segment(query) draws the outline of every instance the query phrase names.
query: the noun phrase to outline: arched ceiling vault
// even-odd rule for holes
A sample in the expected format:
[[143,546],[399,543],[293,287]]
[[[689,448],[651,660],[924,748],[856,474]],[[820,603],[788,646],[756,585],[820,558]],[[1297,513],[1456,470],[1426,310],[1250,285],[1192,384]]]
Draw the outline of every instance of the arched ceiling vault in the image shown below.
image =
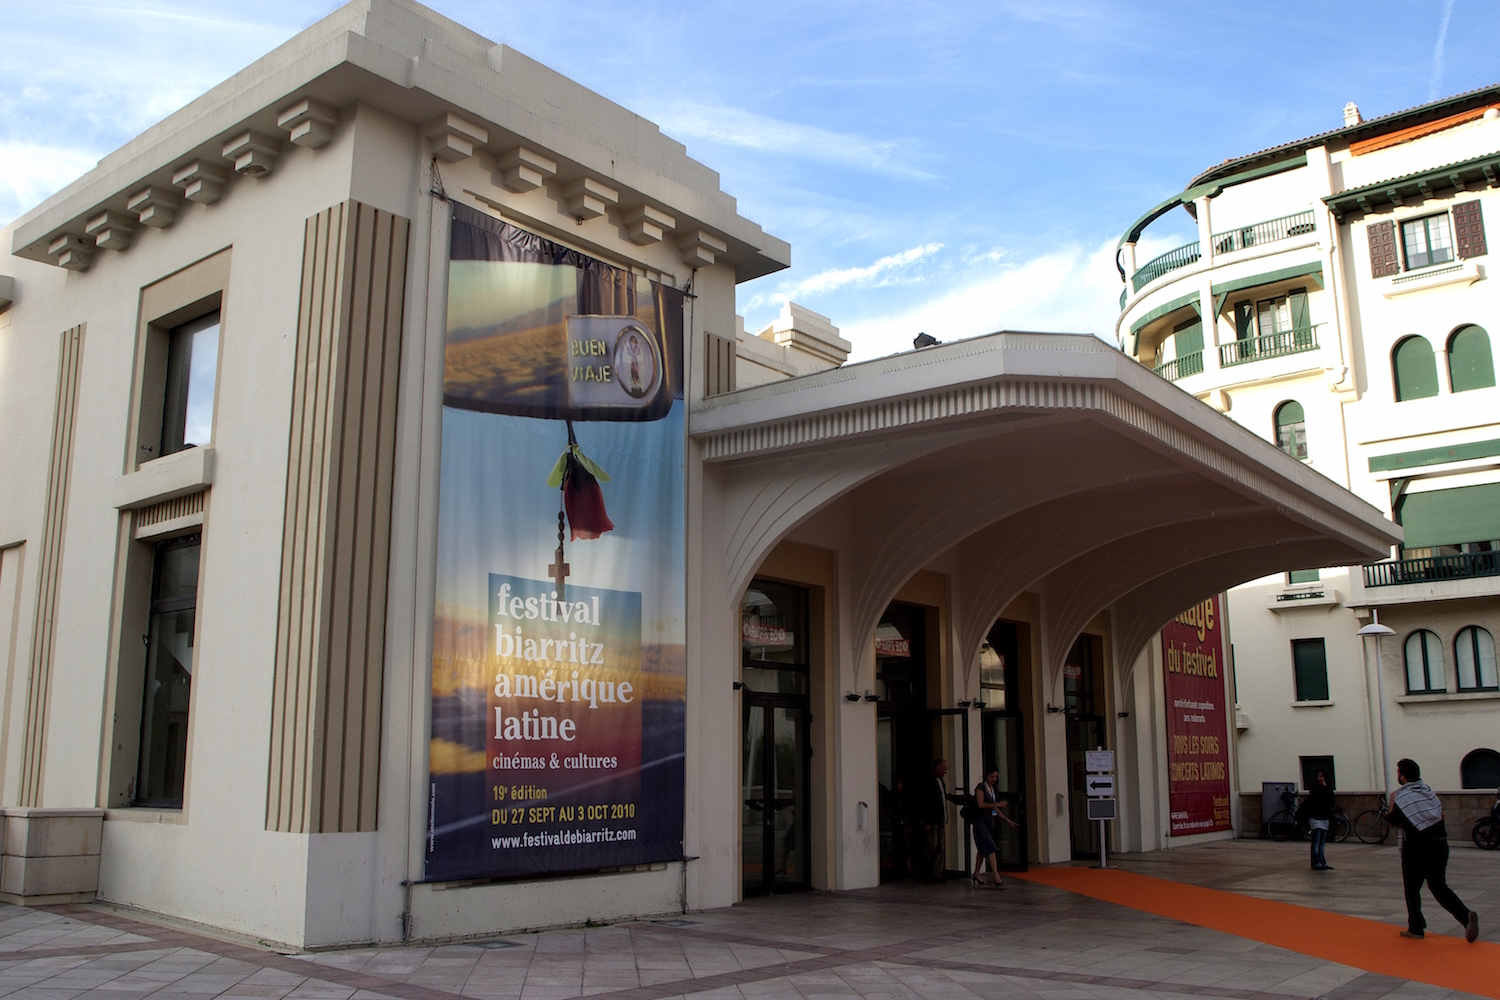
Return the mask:
[[996,614],[1019,593],[1032,588],[1046,594],[1049,660],[1059,661],[1079,629],[1103,609],[1116,614],[1118,652],[1132,659],[1155,629],[1187,605],[1225,587],[1293,565],[1358,563],[1384,556],[1400,532],[1375,509],[1090,336],[1002,333],[718,396],[695,405],[689,424],[722,509],[703,512],[723,547],[725,600],[736,602],[767,553],[799,526],[832,525],[843,534],[851,652],[861,663],[880,615],[906,579],[945,552],[957,557],[955,613],[964,655],[971,655]]

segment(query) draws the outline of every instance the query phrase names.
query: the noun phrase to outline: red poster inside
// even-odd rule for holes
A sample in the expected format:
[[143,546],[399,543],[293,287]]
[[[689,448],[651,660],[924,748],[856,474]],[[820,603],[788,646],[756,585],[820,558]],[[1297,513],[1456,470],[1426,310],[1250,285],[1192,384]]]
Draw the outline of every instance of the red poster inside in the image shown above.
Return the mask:
[[1179,836],[1227,830],[1231,828],[1228,761],[1226,665],[1222,626],[1222,608],[1217,595],[1184,612],[1162,629],[1169,772],[1170,835]]

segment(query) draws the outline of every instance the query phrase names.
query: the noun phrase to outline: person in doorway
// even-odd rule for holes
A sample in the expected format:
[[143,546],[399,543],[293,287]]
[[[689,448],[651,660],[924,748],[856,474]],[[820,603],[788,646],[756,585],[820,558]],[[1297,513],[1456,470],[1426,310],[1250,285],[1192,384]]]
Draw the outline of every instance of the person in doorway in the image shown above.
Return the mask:
[[1332,820],[1335,802],[1332,789],[1323,770],[1318,770],[1308,796],[1299,809],[1299,819],[1307,824],[1311,841],[1311,869],[1316,870],[1332,870],[1326,861],[1325,848]]
[[1005,813],[1005,804],[998,801],[997,786],[999,773],[997,768],[987,766],[984,778],[974,789],[975,804],[978,811],[978,817],[972,827],[976,856],[971,880],[976,886],[983,884],[980,875],[982,865],[987,862],[995,888],[1002,887],[997,860],[997,822],[1003,819],[1013,830],[1019,825]]
[[941,881],[945,871],[945,851],[943,835],[947,821],[948,804],[952,799],[945,781],[950,767],[945,759],[937,758],[933,763],[932,774],[919,794],[916,805],[923,833],[922,854],[917,871],[918,877],[926,881]]
[[1389,816],[1391,823],[1399,828],[1402,873],[1408,916],[1408,929],[1400,932],[1402,937],[1422,939],[1425,935],[1426,922],[1421,909],[1421,888],[1424,880],[1434,897],[1465,929],[1466,940],[1472,944],[1478,937],[1478,914],[1467,908],[1445,881],[1449,850],[1441,802],[1435,792],[1421,779],[1419,765],[1411,759],[1401,759],[1396,766],[1398,788],[1390,795]]

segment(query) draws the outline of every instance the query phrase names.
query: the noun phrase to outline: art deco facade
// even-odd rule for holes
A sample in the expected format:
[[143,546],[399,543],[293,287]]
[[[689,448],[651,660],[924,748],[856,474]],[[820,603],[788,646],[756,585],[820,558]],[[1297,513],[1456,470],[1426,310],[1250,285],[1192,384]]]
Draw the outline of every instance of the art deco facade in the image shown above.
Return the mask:
[[[1241,782],[1247,791],[1268,780],[1303,782],[1318,766],[1331,769],[1341,789],[1382,788],[1374,648],[1363,649],[1355,632],[1375,619],[1396,631],[1380,649],[1393,753],[1416,758],[1436,788],[1494,788],[1500,781],[1495,635],[1500,635],[1500,392],[1495,379],[1493,331],[1500,327],[1500,292],[1488,246],[1500,213],[1500,88],[1490,87],[1365,122],[1351,103],[1340,129],[1227,161],[1194,178],[1182,193],[1147,212],[1124,236],[1119,257],[1126,283],[1116,332],[1125,353],[1391,516],[1405,535],[1386,560],[1358,568],[1288,562],[1283,572],[1234,589],[1229,597],[1238,685]],[[1195,216],[1199,239],[1148,260],[1136,260],[1136,242],[1151,221],[1180,206]]]

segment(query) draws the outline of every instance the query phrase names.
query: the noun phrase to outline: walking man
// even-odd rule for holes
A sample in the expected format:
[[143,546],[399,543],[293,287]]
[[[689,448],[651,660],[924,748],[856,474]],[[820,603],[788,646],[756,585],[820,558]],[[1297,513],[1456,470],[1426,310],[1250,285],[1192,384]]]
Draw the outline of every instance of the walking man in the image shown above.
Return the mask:
[[1396,765],[1399,788],[1392,793],[1389,805],[1391,822],[1400,828],[1401,862],[1409,928],[1400,932],[1403,937],[1420,939],[1425,937],[1426,922],[1421,909],[1421,888],[1425,880],[1434,897],[1465,929],[1466,940],[1472,944],[1478,937],[1478,914],[1467,908],[1446,882],[1446,866],[1450,855],[1441,802],[1428,785],[1420,779],[1420,768],[1414,760],[1403,758]]

